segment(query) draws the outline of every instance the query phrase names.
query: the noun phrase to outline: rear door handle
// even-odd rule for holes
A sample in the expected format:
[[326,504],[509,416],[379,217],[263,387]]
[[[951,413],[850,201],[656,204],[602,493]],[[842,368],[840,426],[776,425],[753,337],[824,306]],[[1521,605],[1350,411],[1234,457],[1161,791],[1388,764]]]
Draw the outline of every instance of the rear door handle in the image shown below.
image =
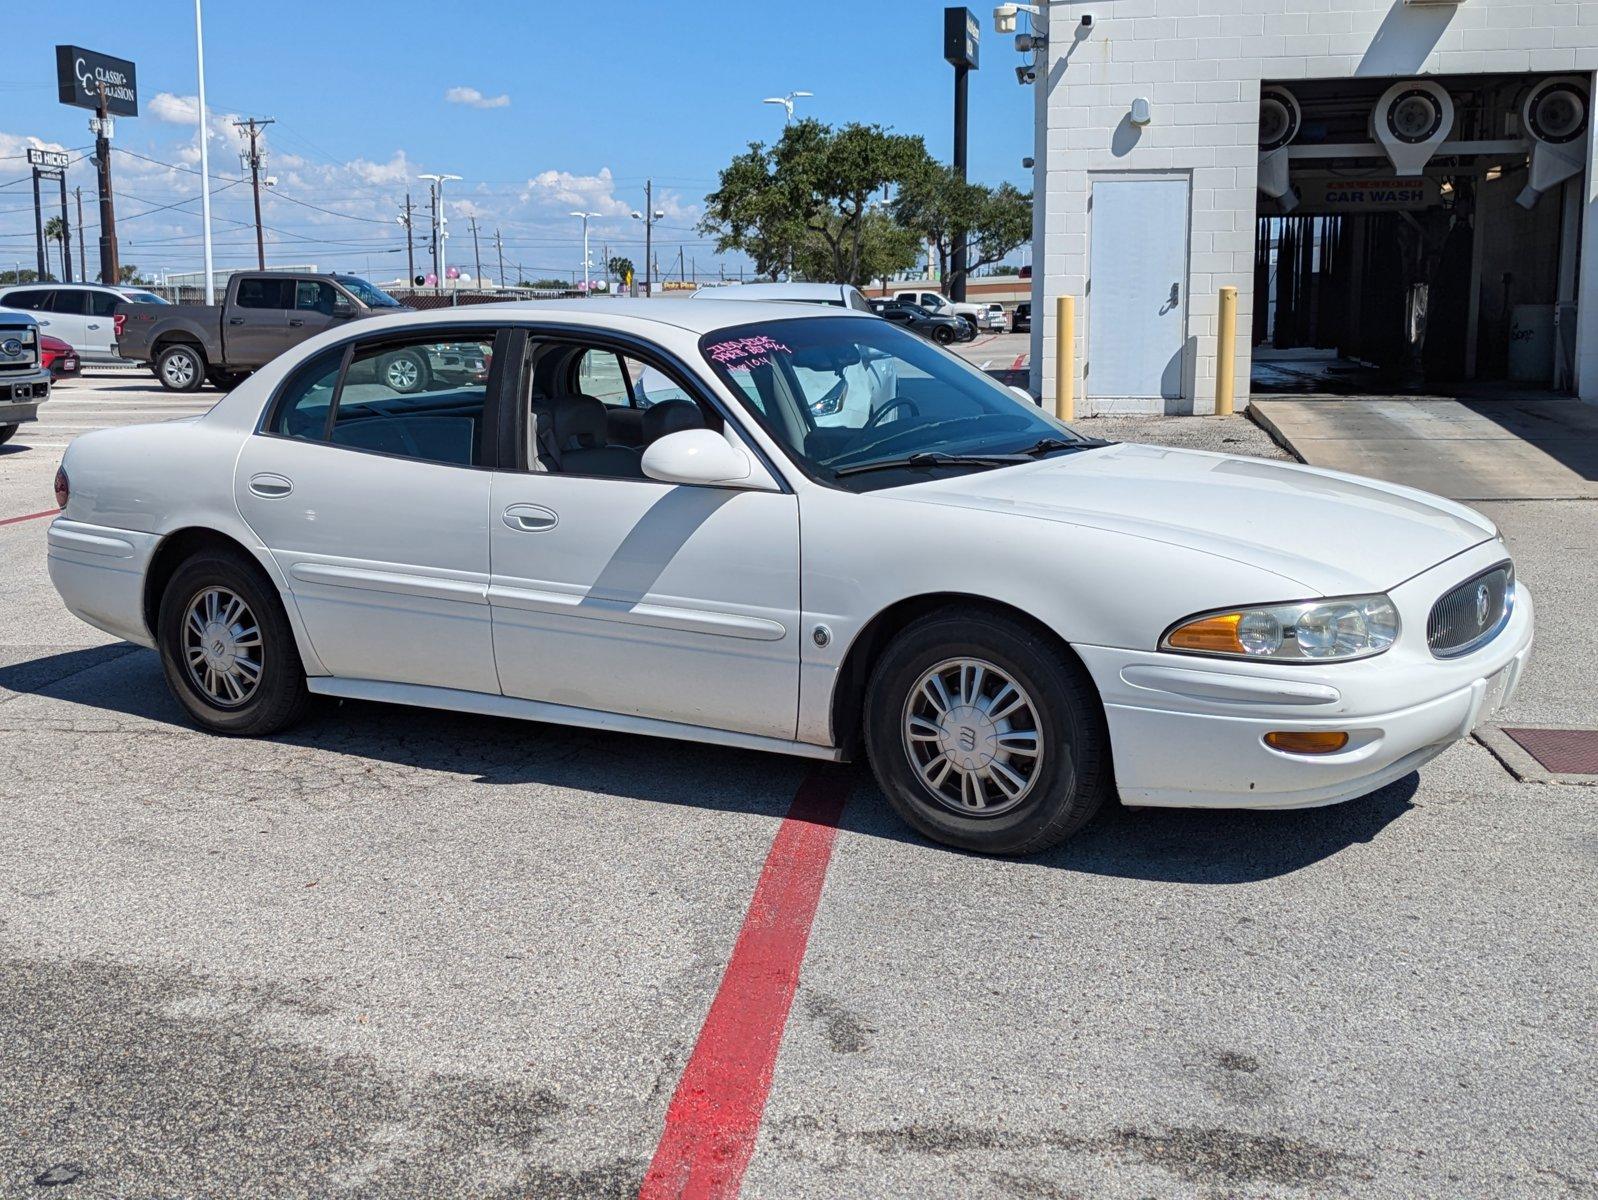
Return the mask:
[[96,330],[100,328],[100,325],[97,323],[89,323],[87,328],[91,330]]
[[228,318],[228,325],[241,325],[245,324],[245,318],[236,317],[234,318]]
[[552,529],[558,524],[558,515],[553,511],[542,506],[531,504],[516,504],[507,508],[503,515],[503,521],[511,529],[523,532],[540,532]]
[[291,327],[300,327],[304,325],[303,319],[290,319],[288,323]]
[[280,498],[288,496],[293,490],[292,481],[283,476],[262,472],[251,477],[248,486],[251,493],[264,498]]

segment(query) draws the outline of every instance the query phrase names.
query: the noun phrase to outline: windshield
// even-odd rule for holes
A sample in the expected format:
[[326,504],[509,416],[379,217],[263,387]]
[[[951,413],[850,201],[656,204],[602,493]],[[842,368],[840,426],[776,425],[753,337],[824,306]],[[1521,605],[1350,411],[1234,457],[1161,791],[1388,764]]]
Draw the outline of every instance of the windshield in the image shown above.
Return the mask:
[[167,304],[171,302],[157,294],[145,291],[130,291],[122,294],[128,301],[136,303],[153,304]]
[[[882,319],[863,316],[766,321],[716,331],[701,338],[700,349],[716,374],[744,402],[758,421],[814,479],[856,490],[906,484],[951,473],[987,469],[1027,459],[980,462],[975,457],[1061,453],[1095,445],[965,361]],[[917,456],[964,456],[962,462],[904,460]]]
[[399,302],[380,289],[361,278],[350,276],[333,276],[335,280],[364,304],[371,308],[397,308],[402,307]]

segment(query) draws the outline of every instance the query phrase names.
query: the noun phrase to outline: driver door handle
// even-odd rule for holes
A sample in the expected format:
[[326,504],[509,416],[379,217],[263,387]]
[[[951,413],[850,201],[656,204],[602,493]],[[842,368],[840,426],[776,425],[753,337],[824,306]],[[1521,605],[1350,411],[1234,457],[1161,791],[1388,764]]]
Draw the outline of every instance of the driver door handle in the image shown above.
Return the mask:
[[241,325],[245,324],[245,319],[240,317],[228,318],[228,325]]
[[303,319],[299,319],[290,319],[288,323],[290,327],[300,327],[304,325]]
[[538,505],[530,504],[517,504],[509,507],[504,511],[503,520],[507,527],[520,532],[543,532],[554,528],[558,523],[559,517],[554,511]]

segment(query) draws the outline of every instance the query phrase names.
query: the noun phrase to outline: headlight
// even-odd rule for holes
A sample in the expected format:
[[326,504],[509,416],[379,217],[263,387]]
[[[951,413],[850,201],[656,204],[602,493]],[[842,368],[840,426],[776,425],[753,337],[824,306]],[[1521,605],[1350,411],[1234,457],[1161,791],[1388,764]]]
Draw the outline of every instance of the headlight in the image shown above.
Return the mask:
[[1388,649],[1396,639],[1400,626],[1398,613],[1387,596],[1378,594],[1211,612],[1183,620],[1167,631],[1160,641],[1160,649],[1193,654],[1279,661],[1344,661],[1372,656]]

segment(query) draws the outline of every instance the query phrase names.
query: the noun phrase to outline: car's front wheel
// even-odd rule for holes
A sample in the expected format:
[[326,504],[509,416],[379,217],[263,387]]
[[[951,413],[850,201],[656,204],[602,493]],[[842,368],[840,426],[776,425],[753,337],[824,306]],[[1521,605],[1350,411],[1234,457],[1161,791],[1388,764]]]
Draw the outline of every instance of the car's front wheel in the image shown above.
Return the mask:
[[20,428],[20,424],[6,424],[0,426],[0,445],[8,441],[13,437]]
[[955,340],[956,334],[955,330],[948,326],[940,325],[934,328],[932,336],[934,341],[940,345],[949,345]]
[[1108,736],[1101,705],[1090,679],[1070,653],[1016,620],[979,610],[955,610],[931,615],[909,626],[891,643],[875,667],[866,696],[865,743],[874,771],[891,804],[906,822],[930,838],[968,850],[997,854],[1029,854],[1066,840],[1090,820],[1111,790],[1112,772]]
[[303,670],[287,618],[275,588],[257,565],[225,551],[205,551],[185,561],[174,573],[161,596],[158,618],[158,643],[167,682],[176,698],[195,721],[216,733],[259,737],[286,728],[302,717],[309,702]]
[[414,351],[403,351],[383,359],[379,366],[379,377],[384,384],[396,393],[411,394],[425,389],[431,384],[431,372],[425,357]]
[[200,389],[205,379],[206,365],[202,354],[196,347],[186,344],[170,345],[160,352],[156,362],[157,377],[165,389],[180,392],[190,392]]

